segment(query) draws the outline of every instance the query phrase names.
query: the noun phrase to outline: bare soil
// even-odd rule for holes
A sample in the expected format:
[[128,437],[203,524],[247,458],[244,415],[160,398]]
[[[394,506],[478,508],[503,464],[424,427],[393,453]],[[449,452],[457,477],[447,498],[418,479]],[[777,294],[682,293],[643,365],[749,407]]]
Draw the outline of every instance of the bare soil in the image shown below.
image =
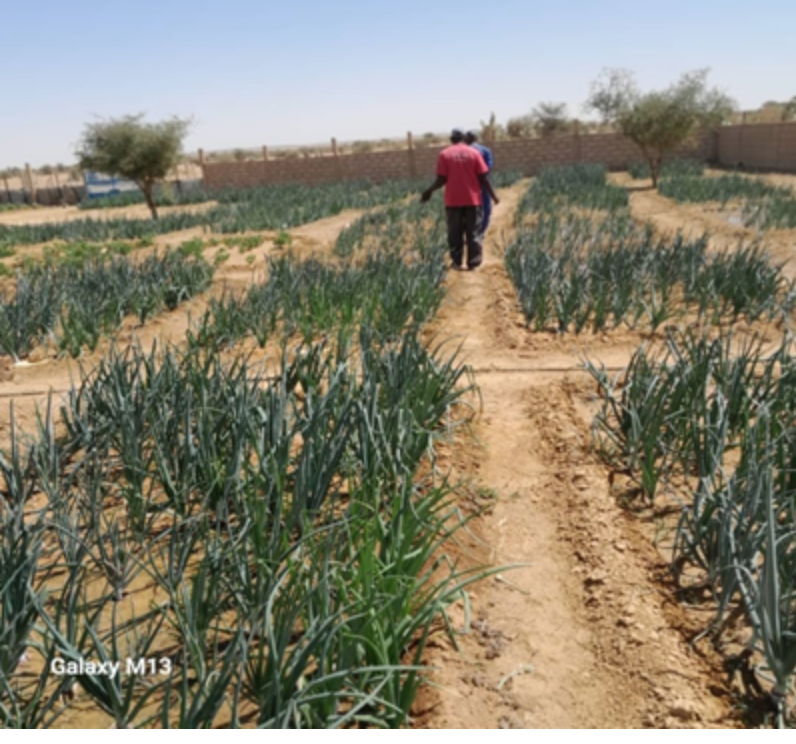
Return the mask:
[[[590,380],[579,368],[584,354],[609,366],[624,364],[640,339],[632,334],[571,341],[525,331],[495,239],[488,240],[484,265],[475,272],[450,273],[448,297],[434,324],[438,334],[460,336],[466,358],[475,369],[484,407],[468,452],[459,454],[460,472],[483,498],[492,498],[488,514],[476,523],[473,542],[462,551],[462,563],[514,566],[481,583],[471,591],[468,630],[463,606],[453,613],[460,624],[459,652],[445,639],[438,638],[428,660],[436,669],[417,707],[418,725],[435,728],[540,728],[733,727],[738,725],[715,657],[694,652],[687,641],[686,623],[665,580],[665,564],[644,524],[620,508],[610,492],[606,471],[590,451],[590,424],[594,410]],[[494,214],[493,236],[508,224],[522,185],[508,192]]]
[[[35,207],[34,208],[0,212],[0,225],[30,225],[65,222],[92,219],[98,220],[121,219],[149,219],[151,215],[148,207],[144,204],[137,204],[132,206],[83,210],[76,206]],[[167,207],[159,207],[157,212],[161,215],[183,212],[199,212],[204,211],[216,205],[215,201],[209,201],[198,204]]]

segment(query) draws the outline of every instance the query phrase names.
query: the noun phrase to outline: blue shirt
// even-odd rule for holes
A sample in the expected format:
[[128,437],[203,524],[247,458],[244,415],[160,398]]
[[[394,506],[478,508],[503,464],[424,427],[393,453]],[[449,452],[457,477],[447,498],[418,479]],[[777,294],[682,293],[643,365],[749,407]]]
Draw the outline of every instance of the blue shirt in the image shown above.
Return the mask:
[[[474,141],[471,146],[475,148],[481,155],[490,173],[492,172],[493,166],[493,156],[490,149]],[[485,205],[491,204],[491,197],[488,190],[482,186],[482,204]]]
[[477,142],[473,142],[471,146],[478,150],[485,162],[487,166],[489,171],[491,172],[493,168],[493,156],[491,150]]

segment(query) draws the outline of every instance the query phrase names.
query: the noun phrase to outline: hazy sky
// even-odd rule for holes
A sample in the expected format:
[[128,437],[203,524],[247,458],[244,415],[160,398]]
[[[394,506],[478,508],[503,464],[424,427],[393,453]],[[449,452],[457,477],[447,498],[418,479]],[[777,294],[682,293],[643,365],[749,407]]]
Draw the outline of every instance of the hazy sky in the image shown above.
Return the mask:
[[624,67],[635,71],[642,89],[665,87],[685,71],[710,66],[710,81],[732,95],[744,109],[796,96],[796,3],[792,0],[574,0],[537,2],[533,0],[365,2],[361,0],[225,0],[221,3],[199,0],[0,0],[0,166],[70,162],[85,122],[143,111],[152,121],[174,115],[195,118],[187,149],[221,149],[325,142],[333,135],[341,141],[447,130],[452,126],[476,126],[494,110],[499,121],[527,112],[540,101],[566,101],[571,115],[580,115],[591,82],[604,67]]

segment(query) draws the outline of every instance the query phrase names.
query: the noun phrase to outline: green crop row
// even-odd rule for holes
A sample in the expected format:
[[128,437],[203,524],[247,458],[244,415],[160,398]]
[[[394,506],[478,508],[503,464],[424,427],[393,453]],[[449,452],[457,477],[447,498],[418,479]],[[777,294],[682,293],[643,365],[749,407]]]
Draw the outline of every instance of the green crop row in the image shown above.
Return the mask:
[[[153,199],[157,207],[179,206],[202,203],[213,199],[212,195],[200,188],[188,188],[178,189],[173,186],[169,185],[165,187],[156,188]],[[90,210],[127,207],[145,203],[143,194],[139,191],[125,192],[107,196],[83,199],[78,206],[83,210]]]
[[694,311],[700,318],[715,322],[740,319],[777,318],[792,313],[796,293],[779,266],[773,265],[761,247],[751,245],[720,253],[707,253],[707,237],[691,240],[680,235],[673,239],[655,238],[651,230],[634,226],[628,218],[620,216],[599,221],[573,216],[541,216],[533,227],[521,229],[505,251],[505,261],[526,320],[536,330],[581,331],[589,327],[596,331],[624,324],[633,329],[642,324],[654,330],[680,314]]
[[335,215],[346,209],[364,209],[400,199],[419,190],[419,182],[403,180],[373,186],[367,182],[350,182],[311,187],[296,185],[275,186],[223,191],[215,195],[218,205],[199,212],[168,213],[157,220],[145,219],[82,219],[59,223],[14,226],[0,225],[0,246],[41,243],[56,240],[72,242],[106,242],[116,240],[126,241],[199,227],[206,232],[225,233],[285,229]]
[[349,335],[366,322],[380,338],[395,338],[408,326],[416,327],[427,321],[436,311],[442,298],[441,282],[445,272],[445,263],[441,256],[432,261],[408,263],[398,254],[368,255],[362,264],[335,266],[313,260],[297,261],[289,256],[272,259],[268,265],[268,277],[264,282],[252,285],[242,296],[227,295],[210,301],[210,306],[199,323],[193,341],[201,346],[230,345],[246,336],[254,336],[262,347],[280,330],[286,335],[300,334],[305,341],[334,331]]
[[142,322],[165,309],[171,310],[209,286],[214,268],[202,260],[184,256],[177,252],[168,252],[162,255],[152,255],[139,262],[121,255],[93,256],[32,266],[17,273],[16,285],[12,293],[0,296],[0,353],[12,355],[16,359],[28,355],[33,345],[52,340],[61,351],[78,356],[84,347],[95,349],[101,336],[119,328],[125,316],[134,315]]
[[[701,162],[690,160],[672,160],[664,163],[661,168],[660,178],[685,177],[700,177],[704,175],[705,164]],[[628,172],[634,180],[639,180],[651,178],[650,174],[649,165],[645,162],[637,162],[631,164],[628,168]]]
[[725,206],[730,201],[740,199],[760,199],[777,194],[782,195],[787,191],[779,187],[775,187],[758,180],[748,178],[740,174],[735,173],[706,178],[698,176],[684,175],[662,179],[659,186],[659,193],[680,202],[718,202]]
[[745,225],[765,230],[772,229],[791,229],[796,227],[796,197],[791,189],[776,186],[736,173],[707,178],[685,171],[677,173],[672,173],[662,178],[659,185],[659,193],[681,203],[695,203],[718,202],[724,210],[733,202],[741,201],[741,216]]
[[792,694],[796,659],[796,492],[793,476],[793,456],[796,439],[796,359],[789,338],[773,350],[758,336],[743,341],[724,331],[717,337],[689,332],[670,336],[662,348],[639,348],[626,369],[612,379],[603,369],[589,363],[588,368],[598,384],[603,405],[594,422],[597,449],[613,469],[631,477],[639,493],[651,501],[665,492],[669,498],[679,498],[683,507],[673,543],[672,570],[683,588],[708,586],[717,609],[708,630],[716,642],[735,617],[744,616],[750,629],[747,651],[758,653],[762,663],[759,674],[771,684],[769,699],[780,726],[785,725],[788,696]]
[[[462,525],[446,486],[418,472],[468,390],[463,366],[441,350],[428,352],[414,333],[391,345],[379,345],[363,330],[358,356],[320,342],[291,350],[266,385],[263,369],[200,352],[149,354],[134,350],[106,358],[71,391],[56,420],[50,408],[30,446],[22,447],[12,423],[12,447],[2,460],[4,488],[0,498],[0,721],[7,728],[51,727],[69,708],[75,685],[81,685],[81,707],[89,703],[115,727],[207,728],[216,727],[301,728],[405,725],[424,670],[421,659],[430,633],[475,574],[457,572],[440,547]],[[119,675],[94,675],[77,672],[77,664],[99,660],[122,665]],[[127,658],[153,660],[145,670],[126,668]],[[35,659],[32,675],[19,665],[26,658]],[[75,664],[74,669],[53,667],[53,659]],[[137,601],[142,586],[151,600]]]
[[591,210],[620,210],[628,207],[628,198],[626,190],[607,182],[607,169],[601,164],[578,164],[578,165],[544,168],[533,181],[521,200],[518,213],[519,224],[531,212],[556,212],[560,210],[575,207]]
[[[427,243],[398,253],[368,241],[352,263],[326,265],[285,256],[271,262],[267,280],[233,303],[229,296],[214,304],[203,328],[212,343],[192,343],[184,353],[132,350],[106,358],[71,390],[56,419],[51,405],[30,445],[21,447],[12,418],[12,447],[0,462],[6,486],[0,497],[0,617],[0,720],[5,727],[47,727],[70,709],[65,697],[80,683],[83,695],[117,727],[391,727],[405,725],[424,672],[423,655],[431,631],[448,623],[446,609],[482,571],[460,572],[445,554],[445,543],[464,523],[435,467],[434,447],[464,417],[471,384],[457,354],[425,347],[417,331],[439,303],[444,252]],[[275,317],[284,327],[280,362],[259,368],[239,354],[218,353],[221,330],[229,342]],[[158,674],[99,677],[53,672],[49,659],[123,661],[129,657],[158,658]],[[38,660],[36,674],[24,676],[18,665],[26,654]],[[306,339],[295,347],[283,339],[297,329]],[[151,600],[136,601],[142,586]],[[225,326],[223,311],[236,318]]]
[[313,259],[300,261],[289,255],[269,259],[266,279],[252,285],[241,295],[227,294],[219,299],[214,299],[198,325],[194,341],[201,345],[232,344],[246,336],[254,336],[262,347],[278,331],[287,335],[299,334],[306,340],[335,331],[349,335],[365,322],[382,338],[393,338],[409,326],[418,327],[435,313],[442,298],[442,281],[445,271],[445,235],[443,210],[414,201],[394,204],[366,214],[341,231],[334,249],[335,255],[348,259],[337,263],[325,263]]

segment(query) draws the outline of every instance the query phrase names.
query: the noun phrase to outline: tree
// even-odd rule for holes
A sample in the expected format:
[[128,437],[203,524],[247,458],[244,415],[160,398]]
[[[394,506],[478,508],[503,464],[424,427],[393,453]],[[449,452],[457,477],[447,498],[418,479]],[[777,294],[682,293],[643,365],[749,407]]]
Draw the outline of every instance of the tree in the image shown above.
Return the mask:
[[505,130],[497,121],[496,114],[492,111],[487,122],[480,120],[480,135],[483,142],[494,142],[505,137]]
[[783,122],[789,121],[796,118],[796,95],[787,102],[783,104],[781,114],[781,118]]
[[607,70],[592,84],[591,93],[586,105],[600,114],[604,121],[614,123],[622,133],[638,145],[649,165],[653,186],[657,187],[662,160],[673,151],[691,140],[701,131],[716,127],[724,122],[735,107],[733,100],[717,88],[708,89],[706,83],[709,70],[704,69],[683,74],[678,82],[661,91],[639,92],[632,74],[624,70]]
[[524,138],[532,136],[533,130],[533,123],[528,115],[513,118],[506,122],[505,130],[509,139]]
[[531,119],[537,132],[542,136],[551,136],[558,133],[565,133],[569,128],[569,123],[567,115],[567,108],[566,103],[543,102],[534,107],[531,112]]
[[86,125],[76,153],[81,168],[131,180],[140,188],[154,219],[158,217],[154,199],[154,186],[163,180],[179,161],[183,142],[191,124],[190,120],[184,120],[174,117],[163,122],[149,123],[143,122],[143,114],[110,119]]

